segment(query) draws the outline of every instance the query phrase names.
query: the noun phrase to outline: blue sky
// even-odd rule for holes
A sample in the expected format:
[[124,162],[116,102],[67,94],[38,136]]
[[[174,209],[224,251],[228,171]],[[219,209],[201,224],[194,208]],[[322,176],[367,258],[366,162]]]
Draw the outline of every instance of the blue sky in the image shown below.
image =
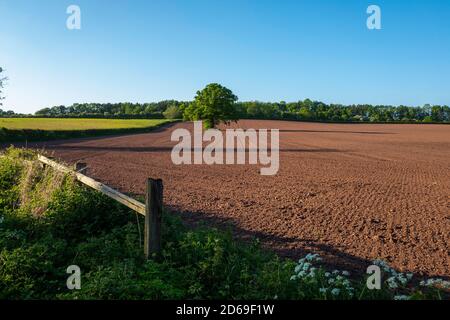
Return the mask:
[[[191,100],[197,90],[212,82],[218,82],[230,88],[241,100],[292,101],[309,98],[326,102],[421,105],[426,103],[450,105],[450,0],[389,0],[385,1],[341,0],[273,1],[263,0],[148,0],[144,1],[66,0],[0,0],[0,63],[9,79],[3,108],[28,113],[44,107],[77,102],[148,102],[168,99]],[[379,5],[382,11],[382,30],[367,30],[367,7],[371,4]],[[72,4],[80,5],[82,30],[66,29],[66,8]]]

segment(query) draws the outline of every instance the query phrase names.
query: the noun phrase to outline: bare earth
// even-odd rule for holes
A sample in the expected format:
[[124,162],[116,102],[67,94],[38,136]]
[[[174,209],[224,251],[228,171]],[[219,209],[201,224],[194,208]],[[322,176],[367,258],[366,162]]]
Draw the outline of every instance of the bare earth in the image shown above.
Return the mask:
[[231,224],[235,235],[244,238],[259,237],[264,245],[284,255],[297,258],[313,250],[326,257],[327,263],[356,270],[367,267],[372,259],[383,259],[399,270],[416,272],[429,276],[450,276],[450,125],[324,124],[278,121],[254,121],[246,120],[232,126],[246,128],[280,128],[280,170],[276,176],[260,176],[259,165],[173,165],[170,156],[172,147],[176,143],[169,140],[171,131],[180,127],[192,129],[192,123],[179,123],[150,133],[115,137],[45,143],[45,148],[54,151],[56,156],[70,163],[80,160],[88,163],[89,175],[124,192],[143,195],[146,177],[163,178],[165,190],[165,204],[179,211],[188,223],[203,221],[218,226]]

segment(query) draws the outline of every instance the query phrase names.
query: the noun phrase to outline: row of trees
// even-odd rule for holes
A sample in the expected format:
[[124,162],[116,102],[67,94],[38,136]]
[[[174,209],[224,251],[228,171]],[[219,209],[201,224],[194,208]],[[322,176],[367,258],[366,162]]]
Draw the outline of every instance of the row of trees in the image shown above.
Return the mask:
[[[218,120],[253,119],[276,119],[318,121],[353,122],[450,122],[450,110],[449,106],[431,105],[426,105],[419,107],[361,104],[357,105],[328,104],[308,99],[296,102],[261,102],[257,101],[243,102],[237,102],[238,98],[228,89],[219,84],[213,83],[198,91],[194,101],[185,101],[167,100],[150,103],[76,103],[67,107],[63,105],[42,109],[36,112],[34,116],[54,117],[144,118],[164,118],[192,120],[202,119],[207,122],[207,126],[214,127]],[[10,111],[4,111],[0,109],[0,116],[19,116]],[[2,98],[1,91],[3,83],[6,79],[1,77],[2,70],[0,67],[0,107]]]
[[338,121],[346,122],[353,121],[358,122],[362,121],[373,122],[394,122],[398,121],[413,122],[446,122],[450,121],[450,109],[448,106],[430,105],[426,105],[419,107],[380,105],[368,105],[370,104],[356,105],[326,104],[322,102],[307,100],[290,103],[283,102],[275,103],[253,102],[242,102],[235,105],[240,118],[271,119],[287,119],[317,121]]
[[[57,117],[109,117],[132,118],[163,118],[165,112],[172,110],[178,111],[183,102],[172,100],[167,100],[163,101],[150,103],[142,103],[144,104],[127,102],[121,103],[76,103],[67,107],[63,105],[46,108],[39,110],[35,113],[36,116]],[[172,115],[180,117],[180,113],[177,113]]]
[[[362,121],[373,122],[395,122],[399,121],[410,122],[450,122],[450,107],[437,105],[426,105],[419,107],[380,105],[371,105],[367,104],[357,105],[326,104],[322,102],[307,99],[302,101],[288,103],[284,102],[261,102],[257,101],[245,102],[237,102],[232,104],[233,112],[232,118],[263,119],[280,119],[293,120],[358,122]],[[104,104],[92,103],[74,104],[68,107],[62,106],[57,106],[40,110],[35,113],[36,116],[57,117],[108,117],[131,118],[183,118],[187,120],[195,118],[195,114],[198,110],[193,102],[183,102],[172,100],[167,100],[154,103],[146,103],[142,104],[134,103],[108,103]],[[231,114],[230,110],[224,110],[222,105],[219,109],[225,112]],[[206,101],[207,97],[202,99]]]
[[277,119],[319,121],[354,122],[450,122],[450,108],[446,106],[436,106],[426,105],[422,107],[357,105],[326,104],[318,101],[305,100],[292,103],[281,102],[277,103],[267,103],[255,101],[251,102],[237,102],[237,97],[228,89],[218,84],[210,84],[205,89],[198,91],[194,101],[182,110],[184,120],[204,120],[206,127],[215,127],[219,122],[245,118],[262,119]]

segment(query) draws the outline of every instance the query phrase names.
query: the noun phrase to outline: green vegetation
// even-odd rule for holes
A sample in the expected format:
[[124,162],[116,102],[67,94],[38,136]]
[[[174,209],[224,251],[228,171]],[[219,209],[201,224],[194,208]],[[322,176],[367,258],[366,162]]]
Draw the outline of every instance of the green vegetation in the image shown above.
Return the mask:
[[317,101],[307,100],[289,103],[283,102],[275,103],[253,102],[243,102],[237,104],[238,112],[242,118],[259,119],[279,119],[309,121],[336,122],[401,122],[405,123],[436,122],[450,122],[450,107],[446,106],[437,106],[425,105],[421,107],[375,105],[368,105],[370,104],[354,105],[328,104]]
[[184,103],[173,100],[164,100],[164,101],[149,103],[132,103],[128,102],[120,103],[76,103],[68,107],[62,105],[38,110],[35,114],[36,116],[55,117],[78,117],[85,118],[94,117],[117,118],[164,118],[163,112],[172,107],[178,108]]
[[182,109],[186,108],[185,107],[185,105],[183,103],[180,107],[173,105],[169,106],[163,113],[164,117],[167,119],[181,119],[183,116]]
[[203,90],[197,92],[194,102],[189,105],[184,111],[183,115],[186,120],[203,120],[203,124],[205,128],[213,128],[221,122],[227,123],[231,120],[236,120],[238,119],[236,111],[235,104],[238,98],[232,92],[232,91],[216,83],[207,85]]
[[[360,281],[351,280],[345,271],[326,272],[320,265],[320,259],[315,255],[309,255],[297,263],[291,260],[280,258],[259,248],[257,240],[250,244],[242,244],[232,239],[231,234],[204,227],[193,230],[184,227],[178,218],[167,212],[163,216],[162,254],[147,261],[143,260],[142,238],[143,218],[99,193],[79,185],[72,178],[39,166],[32,151],[10,148],[0,160],[0,299],[274,299],[404,299],[443,298],[443,292],[436,289],[435,285],[443,286],[448,284],[435,280],[426,282],[419,290],[411,286],[410,276],[396,273],[380,263],[388,276],[382,290],[366,290],[364,278]],[[66,286],[67,277],[66,270],[69,265],[78,265],[81,270],[81,290],[68,290]]]
[[144,132],[169,122],[171,120],[159,119],[139,119],[129,120],[107,119],[64,119],[42,118],[0,118],[0,142],[25,141],[66,138],[125,133]]
[[[450,122],[450,106],[426,105],[420,107],[360,104],[356,105],[328,104],[308,99],[296,102],[263,102],[255,101],[235,103],[237,99],[230,90],[218,84],[209,84],[206,88],[198,92],[193,102],[186,102],[169,100],[153,103],[118,103],[114,104],[108,103],[104,104],[96,103],[79,103],[68,106],[57,106],[36,111],[36,116],[51,117],[71,117],[92,118],[96,117],[115,118],[160,118],[165,117],[170,119],[179,118],[182,114],[186,120],[209,118],[208,123],[215,120],[254,119],[268,119],[335,122],[420,122],[427,123],[434,122],[438,123]],[[0,116],[13,116],[12,112],[4,112],[0,110]]]
[[167,122],[166,120],[160,119],[139,119],[129,120],[107,119],[64,119],[42,118],[0,118],[0,127],[8,129],[17,129],[21,130],[24,129],[37,130],[58,131],[69,130],[73,131],[113,129],[131,129],[152,127]]
[[[355,105],[329,104],[308,99],[296,102],[262,102],[258,101],[242,102],[236,102],[237,98],[230,90],[218,84],[209,84],[206,88],[198,92],[195,100],[190,102],[186,101],[167,100],[158,102],[141,104],[137,103],[77,103],[67,107],[62,105],[42,109],[36,112],[35,116],[40,117],[71,118],[157,118],[178,119],[183,116],[185,120],[206,119],[206,126],[213,126],[216,120],[223,121],[238,119],[265,119],[288,120],[334,122],[389,122],[412,123],[450,123],[450,106],[444,106],[427,104],[419,107],[403,106],[359,104]],[[4,111],[0,110],[0,117],[12,117],[16,116],[30,117],[30,115],[16,115],[11,111]]]

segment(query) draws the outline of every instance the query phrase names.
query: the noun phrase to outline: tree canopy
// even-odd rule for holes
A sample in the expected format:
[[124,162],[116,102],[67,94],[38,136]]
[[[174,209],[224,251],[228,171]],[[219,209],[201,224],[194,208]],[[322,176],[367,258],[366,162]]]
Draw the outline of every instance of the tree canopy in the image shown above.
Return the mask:
[[210,83],[202,90],[198,91],[194,100],[184,111],[184,118],[188,120],[203,120],[204,128],[213,128],[221,122],[227,123],[230,121],[238,119],[238,114],[236,111],[235,104],[238,99],[231,90],[217,83]]
[[174,104],[172,105],[170,105],[163,113],[164,117],[167,119],[180,119],[182,118],[182,114],[185,107],[185,105],[183,104],[179,106],[178,106]]

